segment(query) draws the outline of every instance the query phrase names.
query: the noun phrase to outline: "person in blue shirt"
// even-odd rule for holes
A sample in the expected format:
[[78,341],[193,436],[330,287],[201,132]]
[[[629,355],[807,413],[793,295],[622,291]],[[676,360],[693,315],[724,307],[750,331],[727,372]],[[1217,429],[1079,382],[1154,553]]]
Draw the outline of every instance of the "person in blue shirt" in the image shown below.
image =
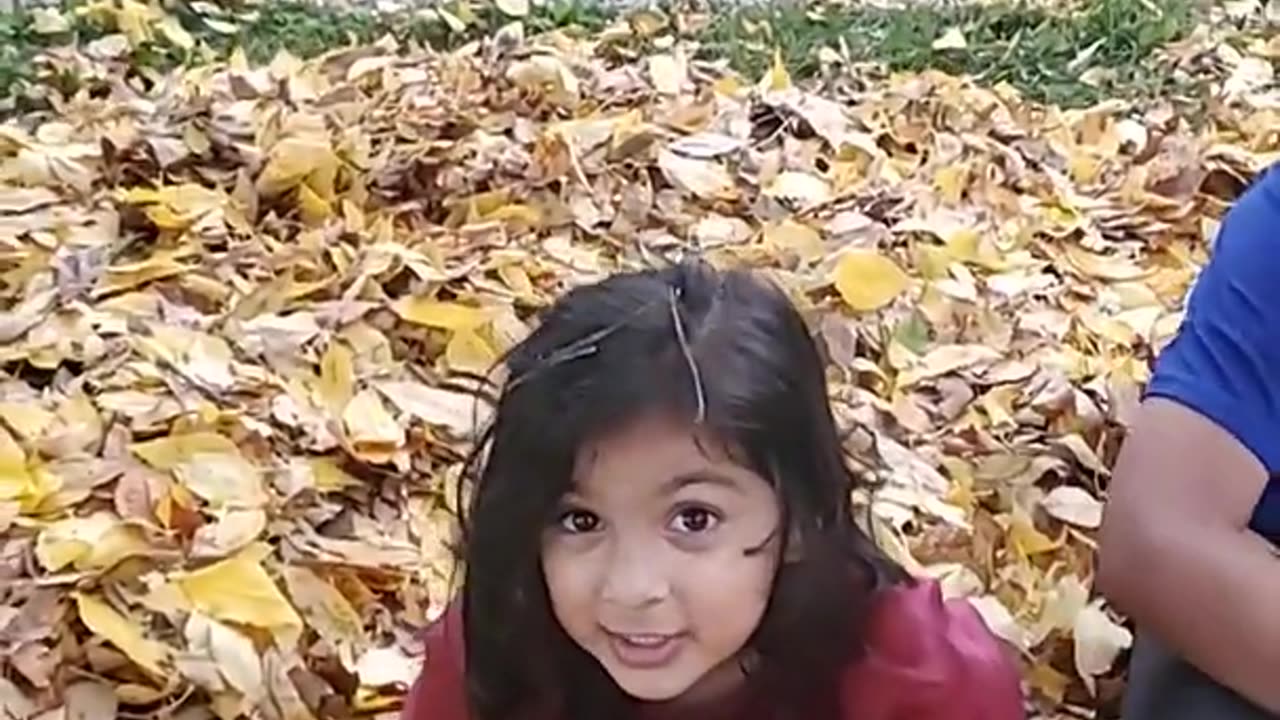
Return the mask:
[[1280,168],[1262,172],[1225,215],[1209,259],[1189,293],[1185,318],[1173,340],[1159,354],[1139,411],[1117,458],[1099,538],[1097,586],[1116,608],[1133,619],[1137,632],[1123,707],[1123,720],[1234,720],[1280,718],[1280,292]]

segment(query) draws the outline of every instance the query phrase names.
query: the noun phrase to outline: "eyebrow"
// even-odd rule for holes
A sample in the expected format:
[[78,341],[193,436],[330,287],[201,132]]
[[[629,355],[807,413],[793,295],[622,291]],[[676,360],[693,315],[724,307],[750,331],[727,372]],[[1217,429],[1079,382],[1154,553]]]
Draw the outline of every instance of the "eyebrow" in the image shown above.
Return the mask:
[[744,494],[744,489],[739,481],[728,474],[706,470],[677,475],[662,486],[662,492],[672,494],[684,488],[695,485],[705,484],[722,487],[739,494]]

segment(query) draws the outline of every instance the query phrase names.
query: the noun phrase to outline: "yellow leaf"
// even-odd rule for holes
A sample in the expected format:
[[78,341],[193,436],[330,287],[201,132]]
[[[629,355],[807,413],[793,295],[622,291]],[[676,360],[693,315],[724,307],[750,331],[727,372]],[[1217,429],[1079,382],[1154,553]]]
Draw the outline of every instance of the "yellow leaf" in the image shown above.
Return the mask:
[[792,81],[788,71],[782,58],[780,49],[775,49],[772,65],[761,82],[764,90],[769,91],[784,91],[792,87]]
[[1029,519],[1019,516],[1012,519],[1008,532],[1009,541],[1022,558],[1055,550],[1059,547],[1060,543],[1051,539],[1036,529]]
[[1088,276],[1109,281],[1133,281],[1152,275],[1155,270],[1148,270],[1125,258],[1108,256],[1093,253],[1075,244],[1068,244],[1065,254],[1070,264],[1080,272]]
[[541,225],[543,218],[542,213],[535,207],[519,203],[512,203],[503,205],[483,214],[483,219],[487,221],[494,220],[499,220],[507,223],[511,226],[517,228],[536,228]]
[[439,301],[421,297],[404,297],[394,303],[393,309],[403,320],[436,328],[455,331],[472,330],[481,326],[490,319],[490,313],[484,309],[455,302]]
[[127,37],[130,45],[135,48],[150,40],[152,35],[150,28],[151,12],[148,6],[135,0],[122,0],[120,8],[117,12],[115,18],[117,26]]
[[311,458],[308,462],[312,483],[316,489],[322,492],[335,492],[361,485],[360,481],[340,468],[332,458],[326,457]]
[[311,226],[320,225],[326,220],[333,216],[333,209],[329,202],[320,196],[307,185],[303,184],[298,186],[298,194],[297,201],[300,217],[304,224]]
[[779,223],[768,226],[764,231],[764,238],[766,242],[780,250],[787,250],[795,253],[803,261],[807,261],[817,258],[825,252],[821,236],[814,228],[787,218]]
[[1021,390],[1018,386],[1007,385],[994,388],[980,398],[980,403],[989,420],[991,427],[999,427],[1006,424],[1015,425],[1013,403],[1021,396]]
[[114,645],[133,661],[156,676],[165,676],[161,666],[169,657],[168,648],[162,644],[145,637],[141,630],[129,619],[115,610],[105,602],[93,596],[78,592],[74,594],[80,619],[94,633],[102,637]]
[[535,288],[527,272],[519,264],[507,264],[497,268],[499,277],[513,292],[522,297],[527,298],[534,297]]
[[216,433],[206,432],[197,432],[186,434],[172,435],[131,445],[130,450],[143,461],[159,470],[166,471],[171,470],[188,461],[197,454],[238,454],[238,448],[232,440]]
[[370,389],[365,389],[352,398],[344,410],[343,418],[348,433],[354,442],[364,442],[398,444],[403,440],[403,431],[392,416],[387,411],[376,393]]
[[263,195],[275,195],[299,185],[313,173],[329,174],[330,169],[336,171],[337,159],[327,138],[312,136],[285,138],[274,145],[269,154],[267,165],[257,180],[257,188]]
[[215,619],[269,629],[289,645],[301,630],[301,619],[261,565],[261,561],[270,551],[266,545],[256,544],[232,557],[195,571],[176,577],[174,581],[195,608]]
[[766,195],[801,203],[804,207],[820,203],[827,200],[831,197],[831,188],[829,183],[821,177],[808,172],[788,170],[780,173],[762,189]]
[[50,572],[56,572],[72,563],[77,570],[101,570],[110,568],[126,557],[147,552],[150,547],[140,529],[124,522],[104,511],[85,517],[72,517],[49,525],[38,535],[35,552],[37,560]]
[[495,0],[495,4],[499,10],[508,16],[513,17],[526,17],[529,13],[530,8],[528,0]]
[[1038,661],[1031,668],[1027,675],[1027,681],[1032,688],[1043,694],[1049,699],[1056,703],[1063,703],[1071,678],[1055,669],[1045,661]]
[[835,270],[835,286],[845,301],[852,309],[862,312],[874,310],[887,305],[907,288],[909,278],[899,266],[888,258],[872,250],[854,250],[844,253]]
[[237,452],[195,452],[186,460],[173,467],[174,476],[191,492],[207,501],[215,509],[226,507],[246,508],[259,507],[267,503],[268,497],[264,488],[260,470]]
[[0,427],[0,500],[16,500],[26,497],[31,491],[35,481],[28,466],[26,454],[18,443],[5,428]]
[[53,424],[57,417],[55,414],[31,403],[0,402],[0,417],[12,428],[27,441],[34,441],[40,438],[49,427]]
[[324,405],[335,416],[347,406],[354,394],[355,377],[352,353],[346,346],[338,342],[332,342],[321,359],[320,381],[317,390]]
[[250,509],[232,509],[219,512],[212,523],[201,526],[196,532],[194,540],[193,555],[203,557],[222,557],[238,551],[259,538],[267,526],[267,514],[261,507]]
[[147,283],[188,272],[192,268],[183,264],[171,253],[157,253],[143,261],[110,267],[95,289],[93,294],[98,297],[119,293]]
[[500,355],[488,340],[479,333],[472,330],[461,330],[455,333],[446,347],[445,358],[448,365],[451,369],[481,374],[489,372]]

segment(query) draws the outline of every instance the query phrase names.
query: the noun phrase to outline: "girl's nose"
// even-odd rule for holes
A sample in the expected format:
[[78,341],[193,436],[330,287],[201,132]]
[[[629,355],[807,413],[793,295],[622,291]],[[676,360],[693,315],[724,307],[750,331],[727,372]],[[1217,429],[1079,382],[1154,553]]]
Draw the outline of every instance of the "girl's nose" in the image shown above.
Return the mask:
[[605,571],[601,591],[601,600],[623,607],[642,607],[660,602],[668,596],[670,588],[656,553],[636,547],[619,547],[613,554]]

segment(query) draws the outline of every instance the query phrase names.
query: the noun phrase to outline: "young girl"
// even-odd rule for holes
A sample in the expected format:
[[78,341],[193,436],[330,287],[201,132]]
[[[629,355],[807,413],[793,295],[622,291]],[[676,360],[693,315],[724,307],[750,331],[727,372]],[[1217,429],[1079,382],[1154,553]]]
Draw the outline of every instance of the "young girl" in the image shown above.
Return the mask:
[[859,530],[850,513],[851,480],[828,404],[823,364],[801,318],[782,293],[744,274],[683,263],[671,269],[622,274],[566,294],[506,360],[510,374],[495,417],[469,466],[476,486],[464,523],[464,580],[460,598],[428,632],[425,666],[403,712],[406,720],[718,720],[1008,720],[1025,717],[1014,658],[966,603],[943,601],[936,583],[911,579]]

